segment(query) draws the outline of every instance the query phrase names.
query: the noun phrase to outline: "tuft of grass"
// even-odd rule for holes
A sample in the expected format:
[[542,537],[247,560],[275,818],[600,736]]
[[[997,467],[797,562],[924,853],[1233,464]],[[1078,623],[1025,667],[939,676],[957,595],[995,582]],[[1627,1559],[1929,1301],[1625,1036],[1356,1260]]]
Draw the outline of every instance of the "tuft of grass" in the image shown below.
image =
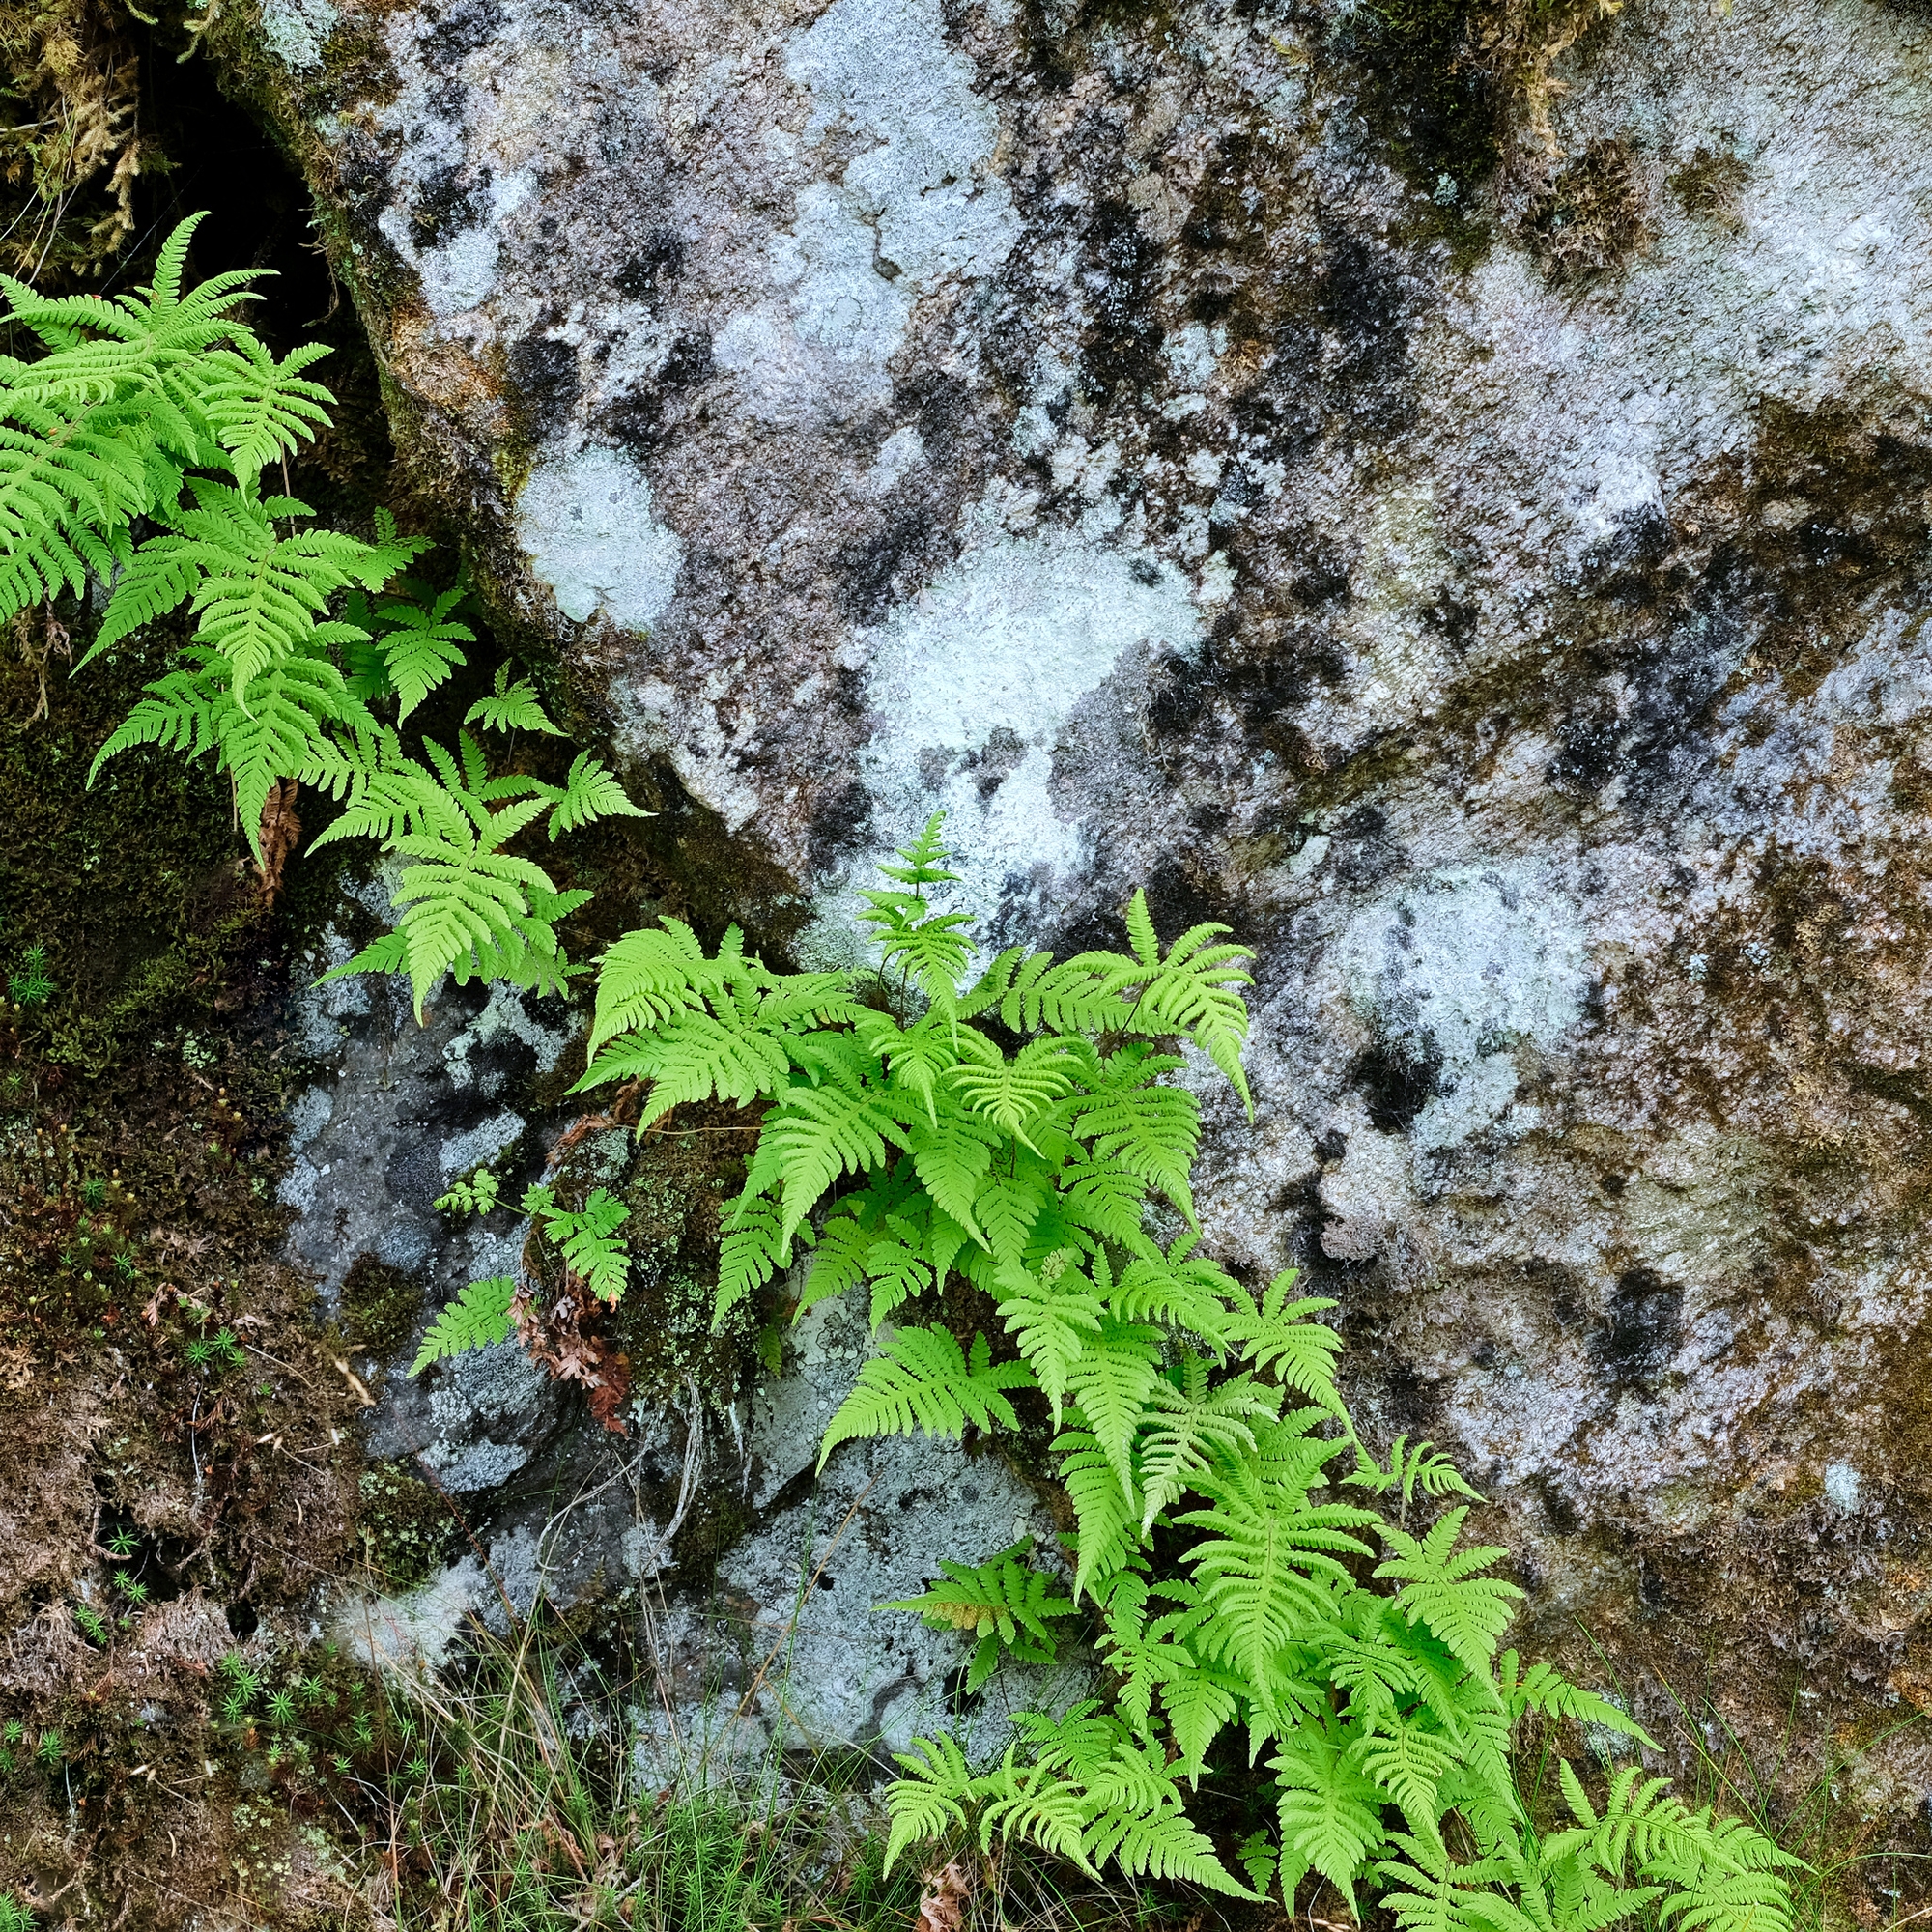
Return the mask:
[[771,1759],[733,1783],[703,1758],[673,1774],[637,1752],[632,1720],[647,1684],[613,1682],[592,1648],[532,1622],[519,1621],[505,1639],[472,1630],[470,1653],[451,1669],[392,1682],[384,1733],[396,1744],[386,1778],[361,1787],[373,1803],[364,1843],[396,1932],[581,1932],[583,1927],[672,1932],[908,1932],[930,1898],[944,1902],[931,1923],[964,1932],[1071,1932],[1199,1919],[1193,1904],[1117,1880],[1096,1881],[1021,1845],[985,1858],[969,1842],[942,1848],[928,1873],[908,1862],[886,1874],[886,1808],[872,1789],[881,1768],[873,1761]]
[[787,1924],[857,1928],[909,1923],[919,1898],[918,1878],[882,1879],[884,1846],[831,1806],[778,1804],[776,1783],[762,1797],[709,1784],[653,1790],[641,1783],[615,1687],[603,1682],[595,1661],[525,1622],[505,1640],[478,1634],[474,1652],[455,1673],[411,1681],[402,1724],[407,1752],[386,1780],[387,1822],[399,1881],[390,1908],[398,1932],[576,1932],[584,1927],[644,1927],[653,1932],[779,1932]]
[[1873,1842],[1886,1833],[1889,1821],[1863,1801],[1860,1764],[1889,1739],[1922,1721],[1918,1710],[1862,1742],[1834,1747],[1792,1794],[1800,1772],[1794,1760],[1798,1738],[1795,1696],[1778,1747],[1768,1757],[1754,1756],[1712,1699],[1697,1713],[1665,1682],[1693,1758],[1690,1782],[1696,1801],[1741,1817],[1804,1862],[1791,1877],[1795,1925],[1804,1932],[1853,1923],[1872,1930],[1927,1917],[1922,1904],[1932,1882],[1932,1853],[1905,1851]]
[[[1803,1679],[1797,1681],[1776,1744],[1752,1751],[1708,1690],[1694,1702],[1660,1674],[1657,1680],[1670,1700],[1690,1763],[1683,1782],[1686,1801],[1742,1820],[1804,1862],[1788,1874],[1796,1932],[1881,1932],[1932,1918],[1932,1855],[1876,1842],[1897,1823],[1867,1804],[1861,1764],[1889,1740],[1920,1723],[1926,1714],[1919,1709],[1861,1741],[1838,1741],[1824,1757],[1804,1762],[1797,1706]],[[1621,1697],[1624,1689],[1607,1654],[1590,1637],[1591,1644]]]

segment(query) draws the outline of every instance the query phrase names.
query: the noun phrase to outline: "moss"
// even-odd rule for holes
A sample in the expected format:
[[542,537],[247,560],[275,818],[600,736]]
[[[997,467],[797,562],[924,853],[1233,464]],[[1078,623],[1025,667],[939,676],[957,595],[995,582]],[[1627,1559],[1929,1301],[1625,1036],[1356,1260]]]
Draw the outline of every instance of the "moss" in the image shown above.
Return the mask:
[[1699,145],[1690,160],[1666,178],[1671,192],[1688,214],[1726,227],[1736,225],[1738,198],[1750,171],[1744,161],[1728,150],[1716,151]]
[[719,1408],[728,1404],[754,1369],[758,1312],[743,1303],[719,1333],[712,1333],[722,1208],[742,1186],[745,1162],[754,1143],[754,1123],[733,1107],[683,1106],[645,1135],[632,1153],[620,1191],[631,1216],[625,1230],[633,1255],[633,1278],[611,1327],[630,1358],[634,1388],[647,1402],[681,1409],[693,1383]]
[[1474,212],[1481,189],[1501,160],[1501,105],[1497,76],[1482,46],[1482,12],[1468,0],[1383,0],[1383,4],[1359,8],[1350,17],[1344,47],[1364,69],[1368,81],[1362,104],[1397,164],[1418,193],[1418,215],[1450,238],[1460,267],[1479,258],[1487,246],[1488,229]]
[[421,1317],[424,1299],[423,1286],[409,1271],[384,1264],[367,1252],[357,1255],[342,1284],[342,1320],[354,1347],[381,1359],[394,1356],[412,1340]]
[[463,1539],[463,1528],[446,1496],[401,1462],[389,1462],[373,1464],[360,1477],[356,1531],[366,1561],[386,1591],[403,1591],[419,1585],[454,1555]]
[[1615,269],[1646,242],[1640,182],[1629,145],[1621,140],[1594,140],[1577,157],[1555,173],[1530,199],[1524,226],[1547,279],[1557,284],[1588,281]]
[[126,10],[108,0],[34,0],[0,8],[0,98],[8,126],[0,141],[0,254],[10,270],[46,286],[97,283],[138,230],[136,192],[141,173],[165,173],[167,164],[142,112],[137,28]]

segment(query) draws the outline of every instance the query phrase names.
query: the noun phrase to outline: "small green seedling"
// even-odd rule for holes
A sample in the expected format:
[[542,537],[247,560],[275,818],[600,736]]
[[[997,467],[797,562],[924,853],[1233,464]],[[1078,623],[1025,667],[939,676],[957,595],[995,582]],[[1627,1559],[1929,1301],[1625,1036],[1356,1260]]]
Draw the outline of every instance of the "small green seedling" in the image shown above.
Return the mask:
[[447,1192],[436,1199],[433,1205],[439,1210],[459,1215],[472,1212],[485,1216],[497,1206],[501,1185],[499,1178],[487,1166],[479,1166],[469,1179],[456,1181]]

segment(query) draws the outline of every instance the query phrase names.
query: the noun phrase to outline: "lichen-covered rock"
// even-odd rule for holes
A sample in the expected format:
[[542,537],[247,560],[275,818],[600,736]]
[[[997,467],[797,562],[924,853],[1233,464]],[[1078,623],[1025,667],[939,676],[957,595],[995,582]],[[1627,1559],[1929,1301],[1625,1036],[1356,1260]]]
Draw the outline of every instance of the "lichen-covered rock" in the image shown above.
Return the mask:
[[[1646,1699],[1651,1668],[1772,1736],[1802,1675],[1817,1720],[1931,1692],[1919,1560],[1932,1511],[1932,1387],[1926,1379],[1926,901],[1932,779],[1923,562],[1932,514],[1932,41],[1922,10],[1870,0],[1636,0],[1548,61],[1490,74],[1429,9],[1049,0],[655,0],[620,9],[507,0],[355,1],[250,55],[246,77],[309,167],[385,371],[406,452],[463,520],[503,611],[546,635],[626,752],[674,777],[675,824],[743,858],[742,908],[764,938],[826,959],[850,950],[849,881],[940,805],[989,938],[1085,942],[1143,882],[1164,930],[1217,917],[1259,950],[1253,1124],[1217,1100],[1200,1197],[1213,1245],[1258,1274],[1293,1261],[1337,1298],[1370,1415],[1453,1443],[1493,1493],[1532,1591],[1532,1636],[1559,1642],[1583,1620]],[[1882,1775],[1917,1801],[1918,1772],[1896,1744]]]
[[[647,1618],[664,1695],[639,1714],[639,1749],[662,1770],[704,1740],[721,1766],[753,1764],[776,1750],[889,1750],[936,1728],[955,1728],[980,1755],[1004,1747],[1011,1709],[1065,1706],[1092,1680],[1093,1660],[1076,1647],[1056,1666],[1013,1671],[969,1700],[958,1690],[970,1639],[872,1606],[920,1594],[945,1557],[974,1563],[1025,1539],[1050,1570],[1065,1567],[1044,1498],[996,1457],[945,1441],[849,1442],[816,1478],[819,1438],[871,1351],[867,1291],[817,1305],[782,1338],[780,1373],[762,1373],[742,1324],[713,1335],[719,1164],[745,1134],[660,1131],[643,1142],[538,1103],[570,1035],[559,1004],[443,985],[418,1028],[406,980],[370,977],[316,985],[297,1000],[297,1035],[318,1076],[293,1104],[289,1253],[317,1276],[353,1344],[351,1362],[372,1391],[359,1523],[367,1577],[338,1580],[328,1614],[331,1634],[356,1656],[409,1672],[443,1663],[472,1618],[500,1633],[542,1602],[558,1610],[599,1602],[613,1615]],[[608,1431],[514,1339],[406,1373],[430,1317],[470,1278],[526,1273],[528,1224],[510,1205],[540,1173],[560,1191],[605,1185],[627,1204],[628,1293],[608,1327],[630,1385]],[[483,1219],[456,1220],[430,1204],[482,1162],[498,1172],[505,1204]],[[328,929],[315,966],[347,953]]]

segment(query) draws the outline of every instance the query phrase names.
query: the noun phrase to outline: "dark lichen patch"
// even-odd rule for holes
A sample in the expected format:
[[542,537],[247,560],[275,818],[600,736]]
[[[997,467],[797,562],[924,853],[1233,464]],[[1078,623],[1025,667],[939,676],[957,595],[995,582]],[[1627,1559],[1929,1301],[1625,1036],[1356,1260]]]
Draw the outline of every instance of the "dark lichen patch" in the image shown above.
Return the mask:
[[1466,261],[1480,255],[1488,238],[1471,211],[1501,157],[1502,90],[1484,44],[1483,10],[1468,0],[1387,0],[1387,4],[1354,9],[1344,31],[1343,49],[1364,71],[1360,106],[1417,192],[1418,208],[1432,213]]
[[1157,358],[1166,335],[1158,316],[1163,251],[1142,228],[1133,210],[1122,201],[1108,200],[1096,208],[1086,239],[1097,290],[1093,306],[1093,321],[1082,342],[1084,363],[1094,396],[1103,398],[1122,388],[1130,397],[1164,385],[1168,373]]
[[1383,1133],[1402,1133],[1411,1125],[1427,1104],[1440,1093],[1443,1055],[1433,1036],[1425,1034],[1377,1042],[1359,1056],[1350,1069],[1350,1082],[1364,1094],[1372,1126]]
[[1740,196],[1750,172],[1748,165],[1729,149],[1713,150],[1700,144],[1690,160],[1667,176],[1667,185],[1686,214],[1728,229],[1738,224]]
[[1736,532],[1714,546],[1706,577],[1709,601],[1756,632],[1745,669],[1775,672],[1793,698],[1807,696],[1837,664],[1868,621],[1862,609],[1874,594],[1919,579],[1929,531],[1924,493],[1932,483],[1932,451],[1919,425],[1907,415],[1840,402],[1810,412],[1779,401],[1766,401],[1758,412],[1758,432],[1747,467],[1733,462],[1714,474],[1690,513],[1722,518]]
[[1619,267],[1647,243],[1642,177],[1629,144],[1617,138],[1591,141],[1580,154],[1551,174],[1529,197],[1522,226],[1547,278],[1557,285],[1592,281]]
[[682,238],[671,228],[660,227],[649,233],[640,248],[625,260],[614,278],[618,293],[655,308],[684,272],[686,245]]
[[1589,1356],[1616,1386],[1633,1385],[1649,1393],[1676,1354],[1683,1341],[1683,1289],[1665,1282],[1652,1270],[1638,1266],[1619,1276],[1607,1299],[1601,1327],[1590,1337]]

